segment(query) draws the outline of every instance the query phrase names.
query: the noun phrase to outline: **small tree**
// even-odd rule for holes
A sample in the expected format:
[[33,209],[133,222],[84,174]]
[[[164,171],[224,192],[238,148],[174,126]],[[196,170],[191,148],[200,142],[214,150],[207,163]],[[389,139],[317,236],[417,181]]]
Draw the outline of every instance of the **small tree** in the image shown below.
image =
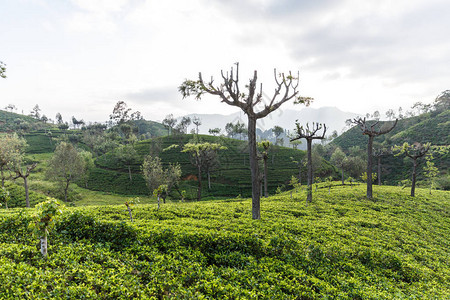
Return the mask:
[[122,145],[115,149],[114,154],[119,161],[126,166],[128,170],[129,179],[130,183],[132,180],[131,165],[136,162],[137,158],[138,160],[138,155],[135,149],[134,149],[133,145],[127,144],[129,145]]
[[199,127],[202,123],[200,118],[196,116],[194,118],[193,116],[192,122],[196,127],[196,133],[198,136],[199,132]]
[[[272,131],[275,136],[275,145],[279,145],[279,142],[283,139],[280,139],[280,136],[284,133],[284,129],[280,126],[274,126],[272,129]],[[281,145],[282,147],[282,143],[280,143]]]
[[161,185],[153,191],[153,196],[154,194],[157,198],[158,210],[160,209],[160,199],[161,195],[168,193],[167,192],[167,185]]
[[193,165],[197,167],[198,184],[197,197],[198,202],[201,200],[202,186],[202,169],[207,167],[211,156],[218,152],[220,150],[226,149],[227,148],[217,143],[212,143],[207,142],[203,143],[189,143],[185,144],[182,151],[191,154],[191,161]]
[[[327,129],[325,124],[313,123],[311,129],[309,128],[309,124],[307,123],[306,127],[301,126],[297,121],[296,125],[296,129],[297,137],[291,139],[291,141],[303,138],[307,139],[307,147],[308,163],[307,170],[308,168],[307,191],[307,202],[312,202],[312,195],[313,173],[313,169],[312,164],[313,166],[312,151],[312,140],[317,139],[325,139],[326,128]],[[322,135],[319,135],[318,132],[323,129]]]
[[40,113],[41,109],[40,109],[38,104],[36,104],[33,108],[31,112],[30,111],[30,116],[38,120],[40,119]]
[[[7,191],[5,187],[1,187],[0,192],[0,201],[3,201],[5,204],[5,208],[8,209],[8,201],[10,200],[10,196],[9,191]],[[1,202],[0,204],[1,206]]]
[[68,191],[70,183],[75,181],[81,178],[85,171],[85,162],[82,157],[73,146],[71,143],[61,142],[56,148],[54,153],[52,157],[49,162],[49,166],[47,170],[47,177],[54,180],[61,182],[63,188],[64,194],[64,201],[68,202]]
[[[393,125],[384,127],[377,129],[376,127],[379,123],[379,121],[374,122],[370,123],[364,118],[356,118],[351,122],[357,125],[361,130],[363,135],[368,135],[367,158],[367,169],[366,174],[372,174],[373,141],[376,136],[382,135],[388,133],[397,125],[398,119],[396,119]],[[372,199],[372,193],[373,193],[371,176],[368,176],[367,183],[367,190],[366,195],[368,199]]]
[[149,155],[145,157],[145,158],[143,163],[141,167],[147,186],[152,193],[161,186],[166,186],[165,194],[160,194],[160,196],[164,195],[164,203],[166,195],[170,192],[171,188],[177,185],[179,180],[181,176],[181,168],[179,164],[170,164],[167,169],[163,169],[162,163],[160,157],[153,157]]
[[45,257],[48,253],[48,240],[47,240],[49,232],[54,225],[54,221],[56,217],[62,213],[63,206],[55,199],[51,198],[47,198],[47,201],[40,203],[36,205],[36,213],[34,216],[34,222],[31,222],[29,226],[33,229],[33,233],[39,236],[41,248],[40,250],[42,255]]
[[20,137],[16,133],[10,134],[0,136],[0,170],[2,186],[3,188],[6,177],[5,172],[7,169],[13,170],[15,164],[19,163],[23,158],[24,152],[27,146],[25,139]]
[[334,165],[338,166],[341,170],[341,177],[342,185],[344,185],[345,184],[344,179],[344,169],[346,162],[347,157],[345,153],[340,149],[342,148],[337,147],[333,153],[330,160]]
[[124,203],[127,208],[129,215],[131,223],[132,221],[133,223],[132,211],[131,206],[132,206],[140,202],[139,197],[134,197],[136,198],[131,198],[127,199],[125,203]]
[[403,154],[408,157],[413,161],[413,166],[411,184],[411,196],[414,197],[415,195],[416,175],[416,171],[418,164],[418,159],[426,155],[430,148],[430,143],[423,144],[417,143],[411,145],[406,142],[401,146],[396,146],[392,147],[392,150],[397,153],[395,156],[399,156]]
[[173,114],[168,114],[162,122],[162,124],[166,127],[168,131],[168,135],[170,135],[172,133],[173,129],[174,128],[177,121],[174,119]]

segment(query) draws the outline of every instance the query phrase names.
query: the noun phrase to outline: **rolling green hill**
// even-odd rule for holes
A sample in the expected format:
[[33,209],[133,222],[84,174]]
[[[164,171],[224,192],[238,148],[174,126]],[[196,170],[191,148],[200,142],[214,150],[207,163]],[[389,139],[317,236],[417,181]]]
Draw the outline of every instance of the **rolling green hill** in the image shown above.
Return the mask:
[[[450,145],[450,110],[428,113],[413,117],[399,120],[397,125],[390,133],[375,137],[374,142],[383,143],[387,146],[400,145],[406,142],[411,144],[415,142],[425,143],[429,142],[433,145]],[[382,158],[382,162],[384,170],[383,181],[389,184],[396,184],[400,181],[410,177],[412,163],[407,159],[400,157],[395,157],[391,155]],[[355,126],[333,140],[331,144],[341,147],[347,154],[351,147],[358,146],[363,149],[367,149],[367,142],[368,138],[362,134],[360,129]],[[435,155],[435,164],[439,169],[441,178],[449,176],[448,171],[450,168],[450,154],[444,155]],[[425,160],[419,161],[419,179],[423,179],[421,171]],[[381,126],[386,123],[393,123],[391,122],[380,122]],[[441,188],[450,188],[450,187],[445,185]]]
[[447,299],[450,294],[450,242],[450,192],[437,191],[429,195],[427,190],[418,189],[416,198],[408,197],[403,189],[394,187],[375,187],[375,197],[372,202],[365,198],[364,185],[357,187],[335,187],[329,195],[326,188],[314,193],[313,203],[306,206],[304,190],[292,199],[287,195],[278,195],[261,201],[262,221],[251,220],[251,201],[244,199],[212,202],[166,204],[158,211],[154,205],[138,205],[133,208],[134,223],[130,222],[124,206],[104,206],[66,209],[49,235],[49,257],[43,260],[36,245],[39,237],[32,235],[29,226],[33,209],[0,209],[0,294],[2,299],[166,299],[170,298],[179,299]]
[[[111,152],[99,157],[96,161],[97,168],[91,174],[88,185],[91,189],[133,195],[145,194],[149,193],[141,174],[140,167],[144,157],[150,153],[150,149],[160,149],[159,154],[164,164],[177,162],[181,165],[183,182],[182,188],[193,195],[197,185],[196,180],[187,180],[196,177],[197,173],[196,169],[190,162],[189,154],[180,152],[183,145],[193,138],[193,135],[176,135],[157,138],[137,143],[135,148],[140,157],[131,167],[133,174],[133,181],[128,180],[127,167],[117,160]],[[245,197],[251,194],[251,184],[248,153],[246,148],[247,142],[223,137],[216,137],[204,135],[199,135],[204,142],[217,142],[229,148],[219,152],[220,167],[211,174],[212,180],[212,189],[208,191],[207,184],[204,188],[204,196],[211,197],[235,196],[239,194]],[[276,146],[269,156],[269,192],[274,193],[278,186],[288,183],[292,175],[297,176],[298,170],[295,164],[291,161],[290,157],[297,159],[303,158],[305,151]],[[321,166],[316,172],[317,175],[335,175],[336,169],[324,160]],[[179,147],[166,151],[161,151],[174,144]]]
[[32,130],[47,129],[55,127],[53,124],[48,124],[41,121],[25,115],[5,111],[0,109],[0,132],[11,132],[24,131],[26,132]]

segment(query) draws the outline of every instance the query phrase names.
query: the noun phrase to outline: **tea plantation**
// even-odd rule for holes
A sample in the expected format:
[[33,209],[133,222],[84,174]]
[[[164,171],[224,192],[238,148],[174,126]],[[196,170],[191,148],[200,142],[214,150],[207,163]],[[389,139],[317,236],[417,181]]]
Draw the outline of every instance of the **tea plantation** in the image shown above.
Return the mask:
[[232,199],[221,201],[164,204],[158,211],[155,204],[136,205],[133,210],[134,222],[130,222],[125,206],[67,207],[49,235],[49,256],[43,259],[37,247],[38,239],[32,235],[29,225],[34,209],[0,209],[0,299],[164,299],[168,298],[181,299],[448,299],[450,295],[450,192],[419,190],[416,198],[407,197],[408,191],[395,187],[376,187],[374,200],[365,199],[365,186],[352,187],[333,186],[329,195],[328,188],[320,188],[314,194],[313,203],[306,207],[304,191],[278,195],[262,200],[262,221],[251,220],[251,203],[249,199]]

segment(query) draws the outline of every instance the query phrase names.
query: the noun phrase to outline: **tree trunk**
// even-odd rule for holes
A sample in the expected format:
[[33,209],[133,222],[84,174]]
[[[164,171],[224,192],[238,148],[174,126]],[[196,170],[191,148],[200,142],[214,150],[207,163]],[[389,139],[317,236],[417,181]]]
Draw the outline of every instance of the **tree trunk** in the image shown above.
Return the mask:
[[130,220],[132,222],[133,222],[132,213],[132,211],[129,205],[127,205],[127,209],[129,214]]
[[367,154],[368,152],[367,171],[366,170],[367,178],[367,197],[368,199],[372,199],[373,195],[372,190],[373,192],[372,185],[372,155],[373,139],[374,137],[370,135],[369,135],[368,147]]
[[158,194],[157,197],[158,211],[160,208],[160,194]]
[[207,172],[208,185],[208,189],[211,190],[211,184],[210,173],[209,168]]
[[266,199],[268,196],[268,172],[267,161],[267,157],[265,154],[264,159],[264,193]]
[[128,166],[129,176],[129,180],[132,181],[131,168],[129,164]]
[[252,191],[252,218],[257,220],[261,219],[260,210],[260,184],[258,176],[259,172],[259,169],[257,155],[256,132],[256,117],[251,115],[252,114],[247,113],[248,117],[248,135],[249,153],[250,167],[251,171]]
[[43,256],[47,256],[48,250],[48,245],[47,232],[45,232],[43,237],[40,238],[40,249],[41,253]]
[[299,166],[298,179],[301,186],[301,163]]
[[377,157],[378,163],[378,169],[377,173],[378,185],[381,186],[381,156],[379,156]]
[[414,197],[415,197],[415,192],[416,176],[417,160],[417,158],[413,158],[413,166],[412,179],[411,192],[411,196]]
[[4,187],[5,177],[4,178],[4,173],[3,164],[1,167],[1,171],[2,183],[2,187]]
[[27,176],[25,176],[23,177],[24,181],[25,194],[26,202],[26,207],[30,207],[29,197],[28,184],[27,180]]
[[312,201],[312,189],[313,179],[312,160],[312,141],[311,139],[307,139],[307,158],[308,156],[307,169],[308,174],[307,177],[307,204],[308,202],[311,203]]
[[202,180],[201,175],[202,177],[201,166],[199,162],[198,167],[198,186],[197,197],[197,201],[201,201],[202,187]]
[[68,190],[70,182],[70,180],[67,180],[66,183],[64,190],[64,199],[66,203],[68,200]]
[[342,185],[346,184],[344,182],[344,170],[342,167],[341,172],[341,177]]

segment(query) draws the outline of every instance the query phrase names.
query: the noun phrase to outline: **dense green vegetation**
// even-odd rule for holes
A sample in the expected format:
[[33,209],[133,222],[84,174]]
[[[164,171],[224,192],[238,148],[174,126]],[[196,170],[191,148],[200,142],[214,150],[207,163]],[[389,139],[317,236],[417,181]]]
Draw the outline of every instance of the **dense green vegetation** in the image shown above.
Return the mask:
[[[157,152],[165,165],[176,162],[181,165],[183,182],[181,188],[187,190],[189,199],[195,197],[196,181],[197,170],[191,163],[189,154],[181,152],[182,146],[195,137],[189,134],[168,136],[140,142],[134,146],[140,157],[132,164],[133,180],[129,181],[127,173],[128,167],[122,163],[111,152],[99,157],[96,161],[97,168],[94,169],[89,179],[88,185],[91,189],[126,194],[148,194],[148,190],[140,172],[143,157],[151,152]],[[216,137],[204,135],[200,135],[200,139],[205,142],[220,143],[228,148],[218,153],[220,165],[211,175],[212,187],[210,191],[206,183],[204,187],[203,194],[210,197],[231,196],[240,194],[245,197],[250,196],[251,192],[251,186],[247,142],[223,137]],[[292,162],[291,157],[300,160],[305,156],[304,151],[275,146],[273,150],[269,151],[268,180],[269,192],[273,194],[279,185],[287,185],[292,175],[298,176],[298,167]],[[316,171],[317,176],[323,176],[336,175],[336,169],[326,161],[322,161],[321,165]],[[166,151],[163,151],[172,145],[179,145]],[[303,166],[302,173],[307,170]],[[303,182],[307,177],[303,176]]]
[[330,195],[327,188],[320,188],[314,195],[314,202],[306,207],[304,190],[294,194],[292,199],[287,195],[277,195],[262,201],[262,221],[251,220],[250,200],[241,199],[213,202],[164,204],[158,212],[156,204],[136,205],[133,209],[134,223],[130,222],[124,205],[80,208],[67,208],[49,236],[48,259],[43,259],[36,246],[38,239],[32,235],[28,226],[34,209],[0,210],[0,295],[6,299],[29,298],[57,298],[128,299],[133,298],[226,299],[445,299],[450,293],[450,241],[450,192],[435,191],[430,196],[427,190],[418,189],[416,198],[407,197],[407,191],[394,187],[375,187],[373,201],[366,200],[363,185],[352,187],[333,186]]
[[26,132],[31,130],[35,130],[52,128],[54,125],[45,123],[32,117],[16,113],[10,112],[5,111],[0,109],[0,132],[14,132],[21,131]]

